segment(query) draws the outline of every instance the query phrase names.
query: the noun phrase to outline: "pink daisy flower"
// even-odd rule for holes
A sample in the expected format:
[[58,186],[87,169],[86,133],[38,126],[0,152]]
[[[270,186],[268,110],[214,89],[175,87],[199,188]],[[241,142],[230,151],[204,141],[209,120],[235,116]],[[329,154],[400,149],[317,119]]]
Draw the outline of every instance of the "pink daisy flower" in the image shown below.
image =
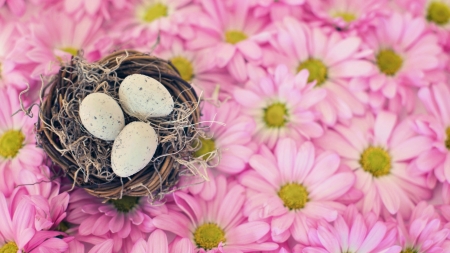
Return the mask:
[[308,233],[311,246],[304,247],[302,251],[298,251],[302,246],[298,246],[295,252],[314,253],[339,253],[344,252],[367,253],[399,253],[401,249],[399,245],[395,245],[396,233],[395,227],[391,225],[378,220],[375,214],[370,213],[365,216],[359,213],[355,207],[351,204],[342,215],[338,215],[337,219],[331,224],[326,222],[320,221],[317,227],[309,228]]
[[406,217],[409,222],[404,222],[402,218],[398,218],[398,243],[402,248],[402,252],[425,252],[430,253],[447,252],[450,248],[446,248],[444,244],[450,234],[450,229],[444,227],[444,224],[432,205],[429,205],[425,202],[419,202],[413,211],[411,217]]
[[[368,79],[357,84],[366,86],[370,91],[369,103],[374,107],[379,108],[388,99],[395,99],[402,101],[400,106],[404,106],[407,104],[413,105],[414,97],[404,91],[405,87],[417,87],[428,85],[429,81],[427,77],[430,73],[440,76],[444,79],[442,72],[437,72],[441,67],[441,63],[439,57],[442,51],[439,45],[437,36],[427,31],[424,20],[417,18],[413,18],[408,14],[403,15],[395,13],[388,18],[379,19],[379,23],[376,28],[372,30],[363,36],[366,42],[374,52],[368,59],[374,64],[377,73]],[[414,108],[406,108],[410,110]]]
[[386,9],[387,0],[371,0],[367,1],[349,0],[333,0],[329,1],[309,1],[308,5],[312,13],[320,20],[341,30],[366,29],[373,19],[379,16]]
[[170,42],[174,35],[178,36],[184,39],[193,39],[195,32],[191,25],[191,15],[197,15],[201,8],[197,5],[192,3],[192,0],[131,0],[126,8],[118,10],[112,13],[112,19],[118,20],[110,28],[115,30],[119,39],[126,43],[134,40],[130,43],[134,46],[144,46],[153,45],[156,41],[159,34],[162,40],[165,44]]
[[326,91],[322,89],[314,89],[313,84],[308,84],[308,72],[305,70],[294,76],[288,70],[286,66],[282,65],[276,68],[273,73],[271,73],[259,80],[249,81],[244,89],[237,88],[234,93],[234,97],[238,103],[242,105],[244,113],[254,119],[256,123],[256,128],[253,134],[258,142],[267,144],[271,149],[279,138],[290,137],[296,140],[315,138],[323,135],[323,129],[316,121],[317,117],[312,110],[312,107],[321,103],[326,96]]
[[132,251],[134,253],[177,253],[181,252],[186,253],[194,253],[194,248],[192,244],[186,237],[180,240],[174,240],[172,244],[169,246],[167,237],[166,233],[161,230],[157,229],[149,236],[147,241],[141,238],[134,245]]
[[[187,49],[184,43],[178,39],[174,39],[174,40],[170,47],[157,50],[153,53],[157,56],[170,61],[177,69],[180,73],[180,76],[185,80],[198,88],[205,93],[202,95],[207,98],[212,97],[218,84],[221,88],[220,91],[228,91],[233,81],[231,77],[224,71],[216,68],[213,59],[210,55],[212,53],[209,49],[193,51]],[[164,46],[162,43],[160,47]]]
[[[194,156],[208,159],[211,153],[217,150],[220,154],[220,161],[217,159],[208,162],[211,166],[208,170],[208,175],[211,180],[205,182],[201,184],[195,184],[188,188],[190,192],[200,196],[206,200],[211,200],[216,194],[217,188],[216,181],[211,179],[219,172],[227,174],[237,174],[241,172],[245,169],[249,159],[253,154],[256,147],[252,147],[251,140],[251,133],[255,127],[254,122],[252,119],[242,115],[240,106],[233,101],[228,101],[217,107],[211,103],[205,102],[203,104],[201,121],[209,127],[208,138],[200,138],[202,148],[194,153]],[[184,177],[183,180],[189,180],[191,177]]]
[[0,252],[27,252],[31,253],[48,252],[65,252],[67,249],[67,243],[63,240],[55,237],[61,235],[61,232],[51,231],[35,231],[35,217],[36,211],[33,205],[26,199],[13,198],[11,199],[6,199],[4,195],[0,191],[0,225]]
[[282,139],[277,144],[273,154],[265,146],[261,147],[260,153],[251,157],[250,165],[254,170],[243,173],[239,178],[240,183],[249,188],[247,201],[244,207],[244,213],[249,216],[249,220],[258,220],[269,219],[271,223],[271,236],[274,241],[281,242],[288,240],[291,235],[297,242],[307,243],[307,227],[308,219],[324,219],[329,222],[333,221],[337,218],[338,212],[345,209],[344,205],[336,201],[351,189],[355,181],[355,176],[350,172],[339,172],[340,159],[338,155],[327,151],[317,156],[314,146],[309,142],[304,142],[301,146],[297,146],[296,142],[291,139]]
[[[10,116],[20,109],[19,95],[17,91],[11,88],[0,90],[0,153],[0,190],[8,197],[14,187],[21,182],[20,173],[24,169],[39,173],[38,166],[42,163],[44,155],[43,151],[36,147],[36,143],[34,131],[34,125],[38,112],[36,106],[33,111],[34,118],[30,118],[21,112],[14,116]],[[28,101],[24,101],[26,106]]]
[[431,193],[427,187],[427,177],[416,172],[412,161],[418,157],[421,153],[431,149],[432,143],[431,139],[418,134],[413,130],[411,121],[407,119],[397,123],[397,116],[389,112],[382,111],[376,115],[369,114],[363,118],[354,118],[348,127],[340,125],[335,126],[333,130],[329,130],[320,138],[315,141],[322,149],[335,151],[341,156],[343,163],[353,169],[357,179],[355,186],[365,194],[364,198],[358,204],[364,214],[373,211],[376,215],[386,215],[399,213],[404,217],[408,217],[413,207],[420,201],[431,197]]
[[242,212],[242,208],[245,198],[244,194],[245,190],[241,185],[236,184],[236,182],[228,182],[224,176],[218,176],[213,180],[217,180],[217,192],[214,199],[207,201],[179,191],[174,194],[174,199],[177,206],[182,212],[172,211],[168,213],[159,215],[152,220],[156,227],[173,233],[183,238],[188,238],[195,249],[195,252],[249,252],[275,250],[279,246],[274,243],[264,242],[265,235],[269,232],[270,227],[267,223],[260,221],[253,221],[247,222]]
[[230,7],[221,1],[200,0],[206,14],[196,16],[197,24],[202,29],[198,29],[195,38],[187,42],[187,47],[193,49],[210,48],[214,53],[208,57],[213,57],[219,68],[225,67],[229,72],[238,82],[242,82],[246,81],[248,77],[247,64],[248,61],[258,61],[262,56],[262,50],[259,43],[263,41],[266,36],[262,32],[267,23],[267,19],[259,19],[251,15],[251,9],[248,0],[235,1]]
[[61,63],[69,62],[71,57],[77,55],[79,50],[83,50],[84,56],[91,61],[99,59],[109,48],[103,44],[97,45],[101,38],[103,32],[100,28],[102,21],[100,18],[86,16],[79,20],[75,20],[70,16],[56,8],[52,8],[47,10],[39,16],[39,21],[33,20],[26,24],[24,30],[25,36],[20,40],[21,48],[16,47],[14,52],[17,56],[22,58],[20,62],[27,63],[33,63],[37,64],[30,75],[38,80],[40,75],[50,75],[56,73],[59,69]]
[[78,232],[80,235],[87,236],[91,235],[98,236],[104,236],[110,234],[109,237],[118,238],[114,240],[114,252],[118,252],[122,248],[122,244],[130,244],[140,238],[145,234],[155,230],[152,221],[152,217],[168,211],[166,205],[151,204],[147,198],[123,196],[122,199],[115,200],[111,199],[104,203],[104,199],[94,197],[85,192],[83,189],[76,189],[71,193],[69,206],[66,221],[71,224],[75,225],[79,225]]
[[418,94],[419,98],[421,99],[427,110],[431,114],[432,118],[429,117],[420,121],[416,122],[417,126],[421,131],[423,135],[433,139],[433,148],[422,153],[418,158],[416,164],[420,170],[428,172],[433,170],[438,180],[442,182],[446,181],[450,183],[450,114],[450,102],[448,98],[450,95],[450,90],[447,84],[441,83],[425,88],[421,89]]
[[305,69],[309,71],[308,83],[315,81],[315,86],[322,90],[326,90],[326,98],[315,106],[320,113],[322,121],[328,125],[334,125],[338,119],[349,119],[354,115],[362,115],[365,111],[365,106],[358,98],[367,96],[365,92],[350,85],[351,78],[369,76],[373,71],[373,67],[370,62],[362,59],[366,55],[371,54],[371,50],[362,50],[362,42],[360,38],[356,37],[350,37],[343,39],[338,33],[334,32],[327,34],[320,28],[313,28],[292,18],[286,17],[283,23],[279,24],[277,32],[271,42],[276,51],[275,55],[268,54],[265,60],[266,64],[272,65],[280,63],[286,64],[293,74]]

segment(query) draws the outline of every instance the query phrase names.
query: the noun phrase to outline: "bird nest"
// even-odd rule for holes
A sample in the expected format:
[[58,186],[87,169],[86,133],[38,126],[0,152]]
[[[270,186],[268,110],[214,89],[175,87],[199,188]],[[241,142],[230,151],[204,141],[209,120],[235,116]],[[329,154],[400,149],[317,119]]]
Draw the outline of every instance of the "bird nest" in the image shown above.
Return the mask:
[[[174,66],[167,61],[140,52],[129,50],[115,52],[96,63],[89,63],[79,56],[73,57],[69,65],[63,66],[45,87],[41,93],[46,95],[41,99],[39,119],[37,126],[37,141],[49,156],[73,181],[74,185],[84,188],[88,193],[100,197],[117,199],[123,196],[132,196],[136,197],[149,196],[153,199],[161,198],[166,193],[172,190],[181,175],[207,175],[200,168],[206,168],[208,160],[212,160],[215,154],[209,154],[205,157],[195,157],[193,153],[201,148],[201,139],[207,138],[204,129],[199,126],[200,112],[198,96],[190,84],[183,80]],[[132,74],[142,74],[156,79],[166,87],[173,98],[175,106],[173,111],[167,117],[151,118],[148,122],[155,130],[159,137],[158,147],[151,161],[144,169],[129,177],[119,177],[114,174],[111,165],[111,154],[113,141],[106,141],[95,137],[84,128],[81,122],[79,114],[79,106],[84,97],[94,92],[103,92],[118,101],[118,92],[121,81],[127,76]],[[125,114],[126,124],[140,120]]]

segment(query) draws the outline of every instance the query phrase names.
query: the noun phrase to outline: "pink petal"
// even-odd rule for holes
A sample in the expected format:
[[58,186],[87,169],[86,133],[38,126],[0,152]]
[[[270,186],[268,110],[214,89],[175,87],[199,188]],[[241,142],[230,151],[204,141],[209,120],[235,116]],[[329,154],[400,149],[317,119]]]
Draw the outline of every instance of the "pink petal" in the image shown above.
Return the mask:
[[102,2],[102,0],[88,0],[90,1],[85,1],[85,7],[88,13],[92,15],[99,11],[100,6]]
[[278,143],[275,149],[275,153],[278,163],[278,167],[281,173],[282,180],[285,181],[289,181],[293,179],[294,163],[295,163],[294,158],[297,152],[297,150],[296,143],[291,139],[283,139],[278,142]]
[[183,238],[180,240],[175,240],[172,244],[172,248],[170,249],[170,253],[177,253],[181,252],[188,253],[194,253],[194,246],[192,242],[188,239],[187,238]]
[[148,253],[147,248],[147,244],[144,239],[140,238],[139,239],[137,242],[135,242],[133,247],[131,251],[131,252],[136,253]]
[[353,77],[366,76],[372,73],[374,69],[373,64],[368,61],[360,60],[351,60],[349,61],[345,61],[334,66],[329,69],[329,74],[330,78],[343,77]]
[[244,40],[235,45],[243,55],[247,58],[253,60],[257,60],[261,58],[262,56],[262,51],[258,44],[251,40]]
[[367,234],[366,238],[363,243],[358,250],[358,251],[363,252],[370,252],[378,246],[385,235],[387,229],[385,225],[381,222],[377,222],[372,228],[368,234]]
[[[124,222],[124,214],[120,212],[118,212],[117,215],[116,215],[111,219],[109,223],[109,227],[112,233],[116,233],[123,228]],[[106,224],[103,224],[101,225],[106,227]]]
[[354,54],[359,47],[361,43],[361,39],[357,37],[352,37],[342,40],[335,45],[333,45],[331,49],[328,52],[324,60],[325,64],[329,66],[331,66],[339,62],[348,58],[353,54]]
[[236,47],[233,45],[226,43],[222,43],[217,47],[216,58],[216,62],[218,67],[222,67],[226,66],[234,55],[235,53]]
[[317,231],[318,236],[324,248],[328,250],[330,252],[339,252],[340,250],[340,246],[338,241],[336,237],[327,230],[322,227],[319,227]]
[[313,167],[313,166],[315,159],[315,150],[313,145],[309,142],[305,142],[305,143],[301,145],[296,156],[295,161],[295,168],[293,171],[292,176],[293,180],[297,181],[298,182],[303,182],[310,172]]
[[198,201],[195,200],[194,197],[183,192],[179,191],[174,194],[174,198],[175,202],[180,209],[191,219],[191,222],[195,224],[203,218],[202,216],[204,215]]
[[392,147],[391,151],[392,157],[394,161],[401,161],[406,160],[417,157],[420,154],[425,151],[430,149],[432,145],[432,141],[429,139],[425,137],[421,136],[417,136],[409,138],[405,141],[394,147]]
[[226,228],[232,221],[234,219],[239,215],[240,215],[242,206],[245,200],[245,196],[244,194],[245,190],[241,185],[236,185],[229,190],[225,197],[221,202],[222,202],[219,209],[217,216],[217,220],[219,224]]
[[248,90],[240,89],[236,89],[234,92],[234,98],[235,98],[237,102],[246,107],[254,107],[254,106],[259,104],[262,99],[256,94],[253,92]]
[[168,253],[168,243],[166,234],[161,230],[157,229],[150,235],[148,241],[147,245],[148,253]]
[[162,214],[154,218],[152,221],[155,226],[156,227],[173,233],[182,237],[186,237],[187,239],[191,235],[188,228],[190,222],[189,222],[188,218],[181,214],[180,214],[172,212],[169,214]]
[[294,221],[295,217],[295,213],[293,212],[287,212],[286,214],[275,217],[272,218],[271,225],[272,236],[276,235],[289,231],[289,229],[292,225]]
[[265,179],[271,184],[275,187],[279,187],[280,183],[280,174],[278,170],[275,166],[275,165],[271,163],[271,161],[260,155],[255,155],[250,158],[249,162],[250,166],[254,169]]
[[80,7],[83,2],[84,1],[79,1],[65,0],[64,3],[65,10],[69,13],[71,13],[75,11],[80,8]]
[[99,244],[94,246],[88,253],[112,253],[113,249],[114,243],[112,239],[108,239],[103,242]]
[[238,245],[243,244],[243,245],[255,242],[260,239],[270,231],[270,227],[267,223],[258,221],[251,222],[245,223],[231,229],[227,233],[227,243]]
[[383,111],[379,113],[378,114],[376,120],[375,119],[374,134],[378,145],[385,147],[386,147],[389,138],[395,125],[397,120],[397,116],[395,114],[388,112]]
[[310,190],[309,198],[316,200],[334,200],[346,193],[353,185],[355,181],[355,177],[353,173],[338,173],[322,182],[318,186],[317,184],[311,192]]
[[358,249],[362,244],[367,234],[367,228],[361,216],[362,215],[357,215],[354,219],[353,224],[350,230],[349,243],[349,248],[352,249]]
[[387,177],[380,177],[379,179],[375,181],[376,187],[378,191],[380,197],[387,210],[392,214],[393,214],[397,213],[400,207],[400,203],[401,203],[400,199],[399,194],[392,194],[396,192],[402,191],[399,187],[395,185],[395,182],[391,182],[391,180]]
[[13,13],[17,16],[21,16],[25,13],[26,9],[25,3],[24,0],[7,0],[7,4],[11,11]]

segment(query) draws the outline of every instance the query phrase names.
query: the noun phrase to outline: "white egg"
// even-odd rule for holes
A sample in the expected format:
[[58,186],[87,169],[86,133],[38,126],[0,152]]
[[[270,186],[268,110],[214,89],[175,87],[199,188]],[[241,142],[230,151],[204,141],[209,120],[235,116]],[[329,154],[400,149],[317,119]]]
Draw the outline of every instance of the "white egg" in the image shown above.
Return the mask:
[[79,114],[83,126],[94,136],[107,141],[114,140],[125,126],[125,121],[123,111],[117,102],[111,97],[103,93],[91,93],[83,99],[80,105]]
[[111,155],[112,169],[117,176],[126,177],[133,175],[143,169],[151,160],[157,148],[158,142],[158,137],[154,129],[150,125],[143,122],[134,121],[126,125],[114,142]]
[[157,80],[148,76],[137,74],[133,74],[126,77],[122,82],[119,88],[119,100],[124,111],[128,114],[141,120],[145,120],[152,117],[160,117],[169,115],[173,110],[174,106],[174,102],[168,90]]

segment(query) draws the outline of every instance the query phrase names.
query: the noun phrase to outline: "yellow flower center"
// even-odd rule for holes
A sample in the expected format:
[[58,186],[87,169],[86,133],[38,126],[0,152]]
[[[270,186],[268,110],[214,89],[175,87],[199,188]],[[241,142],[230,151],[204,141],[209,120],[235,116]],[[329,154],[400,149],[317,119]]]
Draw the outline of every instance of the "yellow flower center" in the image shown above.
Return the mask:
[[118,200],[112,199],[108,200],[109,203],[113,204],[116,209],[120,212],[126,213],[130,211],[137,205],[139,201],[139,197],[123,196],[122,195],[122,199],[116,199]]
[[412,248],[407,248],[403,250],[399,253],[418,253],[418,251]]
[[150,23],[160,18],[165,17],[168,15],[168,7],[165,5],[161,3],[157,3],[147,7],[143,13],[142,18],[142,20],[148,23]]
[[217,247],[221,241],[223,243],[226,241],[225,234],[224,230],[220,228],[217,224],[213,223],[205,223],[197,228],[194,233],[194,240],[198,248],[202,248],[206,250],[210,250]]
[[264,109],[264,115],[263,119],[266,124],[267,127],[272,128],[278,128],[282,127],[287,123],[288,111],[285,104],[281,103],[273,103]]
[[448,150],[450,150],[450,128],[449,126],[446,130],[446,136],[445,145]]
[[9,242],[5,244],[0,248],[0,253],[17,253],[18,249],[19,250],[16,244],[17,243],[11,242]]
[[175,57],[173,57],[170,61],[178,71],[179,72],[182,79],[188,82],[191,81],[194,75],[194,71],[192,63],[187,59],[183,57],[179,56]]
[[320,86],[321,85],[327,80],[328,76],[328,72],[327,68],[322,61],[317,59],[311,58],[299,64],[297,68],[297,72],[299,72],[304,69],[307,69],[309,72],[308,82],[316,81],[316,86]]
[[76,56],[78,53],[78,49],[77,49],[73,47],[62,47],[64,48],[60,48],[60,50],[70,54],[74,56]]
[[338,17],[342,18],[345,22],[349,23],[357,19],[356,15],[353,14],[348,12],[338,12],[334,13],[333,17],[339,18]]
[[281,187],[281,188],[278,193],[278,195],[283,202],[285,207],[289,208],[291,210],[296,210],[304,208],[304,207],[308,201],[308,196],[309,194],[307,190],[303,185],[296,183],[288,183]]
[[391,166],[391,158],[387,151],[380,147],[369,147],[361,154],[360,164],[365,171],[371,173],[374,177],[378,177],[388,175],[390,172]]
[[25,137],[21,131],[19,130],[9,130],[4,133],[0,138],[0,155],[4,158],[13,158],[18,154],[19,150],[23,147],[23,143],[25,139]]
[[247,39],[247,35],[240,31],[234,30],[227,30],[225,34],[225,41],[228,43],[233,44],[237,44],[237,43],[246,39]]
[[[196,150],[193,155],[195,156],[193,157],[201,157],[205,160],[208,160],[212,154],[210,154],[216,150],[215,141],[212,139],[199,138],[201,145],[200,149]],[[194,142],[194,147],[200,146],[195,144]]]
[[56,229],[58,231],[65,232],[70,228],[70,224],[69,223],[65,221],[61,221],[58,225]]
[[403,62],[402,58],[392,50],[388,49],[384,49],[386,50],[381,50],[376,57],[377,64],[380,71],[385,74],[389,76],[391,76],[395,75],[402,66]]
[[436,23],[438,25],[444,25],[448,23],[450,19],[450,6],[442,2],[434,1],[429,4],[427,11],[426,18],[428,21]]

